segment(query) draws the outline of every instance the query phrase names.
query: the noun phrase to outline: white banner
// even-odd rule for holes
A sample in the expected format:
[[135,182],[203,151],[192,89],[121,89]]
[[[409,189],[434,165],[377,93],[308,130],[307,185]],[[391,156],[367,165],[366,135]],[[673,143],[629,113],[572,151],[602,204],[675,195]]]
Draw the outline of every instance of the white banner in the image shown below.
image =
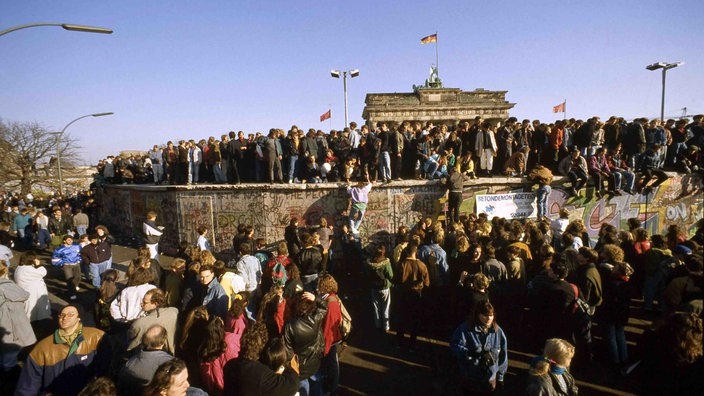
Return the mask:
[[490,219],[497,216],[509,219],[520,219],[533,217],[537,217],[536,195],[532,192],[523,192],[519,193],[510,193],[502,194],[480,195],[476,195],[476,208],[477,214],[486,213]]

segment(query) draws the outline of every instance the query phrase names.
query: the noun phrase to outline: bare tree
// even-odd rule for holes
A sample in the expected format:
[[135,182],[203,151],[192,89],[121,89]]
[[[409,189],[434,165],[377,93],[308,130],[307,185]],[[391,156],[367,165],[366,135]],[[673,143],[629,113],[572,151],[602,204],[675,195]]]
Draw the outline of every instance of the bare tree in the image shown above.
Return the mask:
[[62,165],[70,168],[78,154],[78,147],[75,139],[66,133],[60,137],[56,134],[48,131],[43,125],[35,122],[5,122],[0,119],[0,147],[3,157],[0,161],[0,183],[9,188],[20,188],[20,194],[25,195],[31,191],[34,185],[40,183],[49,187],[58,187],[58,175],[53,172],[39,172],[36,165],[42,161],[50,163],[50,159],[60,153]]

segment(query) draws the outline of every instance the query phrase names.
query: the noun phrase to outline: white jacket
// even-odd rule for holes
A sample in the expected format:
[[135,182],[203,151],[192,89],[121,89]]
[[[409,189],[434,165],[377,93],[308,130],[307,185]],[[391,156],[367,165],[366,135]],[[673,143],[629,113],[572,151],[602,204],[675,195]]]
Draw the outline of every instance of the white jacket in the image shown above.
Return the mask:
[[114,320],[124,322],[129,322],[134,320],[143,315],[141,303],[146,293],[150,290],[157,287],[151,284],[145,284],[137,286],[131,286],[126,288],[120,293],[118,297],[113,300],[110,306],[110,313]]

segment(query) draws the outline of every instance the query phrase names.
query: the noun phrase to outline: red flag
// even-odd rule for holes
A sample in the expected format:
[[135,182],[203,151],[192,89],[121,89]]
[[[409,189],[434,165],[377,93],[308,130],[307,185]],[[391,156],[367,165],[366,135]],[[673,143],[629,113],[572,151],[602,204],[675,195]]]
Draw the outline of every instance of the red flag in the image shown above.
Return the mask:
[[328,111],[320,116],[320,122],[322,122],[326,120],[331,118],[331,110],[328,110]]
[[421,44],[431,43],[433,42],[437,42],[437,34],[433,34],[422,38],[421,40]]
[[553,107],[553,113],[565,112],[565,108],[566,102],[564,102],[560,104]]

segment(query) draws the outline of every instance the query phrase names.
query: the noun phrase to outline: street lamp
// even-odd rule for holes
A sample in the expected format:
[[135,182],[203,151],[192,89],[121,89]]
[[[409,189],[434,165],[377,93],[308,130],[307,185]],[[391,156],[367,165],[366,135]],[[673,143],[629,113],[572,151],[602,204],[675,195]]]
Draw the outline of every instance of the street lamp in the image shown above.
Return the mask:
[[661,111],[661,122],[664,122],[664,114],[665,96],[666,78],[666,74],[667,70],[677,67],[684,64],[684,62],[666,63],[668,62],[659,62],[646,66],[646,70],[654,71],[662,68],[662,88]]
[[345,127],[348,126],[348,114],[347,83],[347,78],[348,74],[352,78],[359,76],[359,69],[355,69],[347,71],[332,70],[330,73],[332,77],[336,78],[340,78],[342,74],[343,80],[344,97],[345,123]]
[[23,29],[27,28],[45,26],[57,26],[61,27],[66,30],[70,31],[74,31],[91,33],[112,34],[114,30],[106,28],[72,24],[48,23],[32,23],[30,24],[21,25],[9,28],[5,30],[0,31],[0,36],[14,31]]
[[59,181],[59,191],[60,195],[63,195],[63,182],[61,166],[61,160],[60,139],[68,127],[77,121],[89,117],[99,117],[113,115],[113,112],[106,112],[102,113],[97,113],[85,115],[77,118],[68,123],[60,132],[55,132],[49,133],[56,136],[56,144],[57,166]]

